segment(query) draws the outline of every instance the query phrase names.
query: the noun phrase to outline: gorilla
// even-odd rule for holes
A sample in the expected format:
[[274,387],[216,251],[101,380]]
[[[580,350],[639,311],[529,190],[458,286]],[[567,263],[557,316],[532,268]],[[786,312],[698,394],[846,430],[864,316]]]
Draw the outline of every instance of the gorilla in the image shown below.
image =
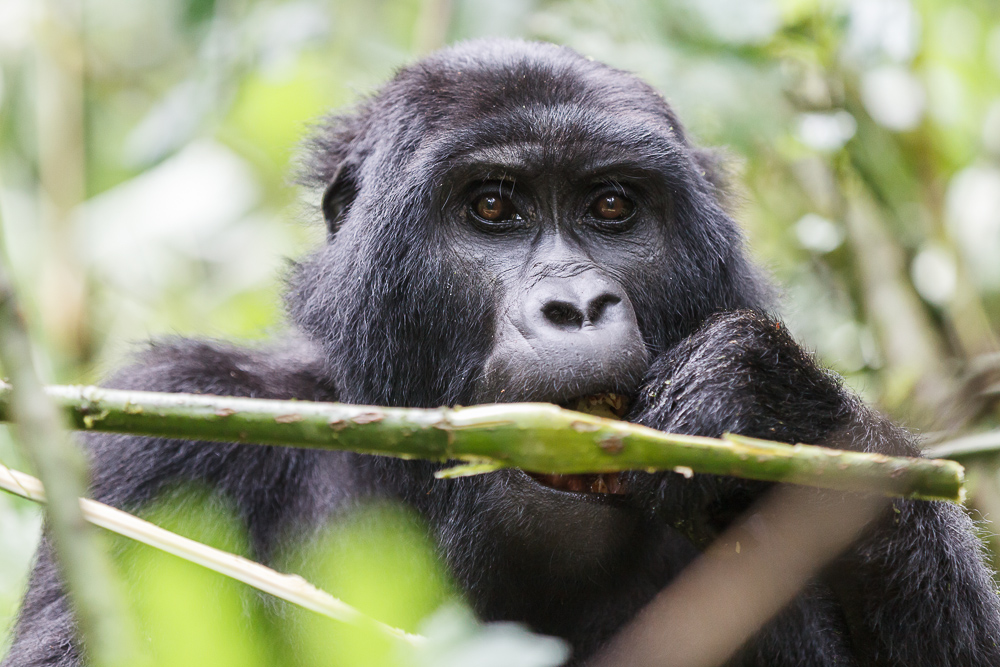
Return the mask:
[[[114,388],[415,407],[521,401],[600,405],[631,422],[665,431],[710,436],[731,432],[788,442],[824,444],[895,455],[919,456],[912,437],[864,405],[795,343],[772,315],[772,289],[747,257],[741,232],[724,207],[724,180],[711,153],[695,148],[662,95],[635,77],[555,45],[485,39],[452,46],[408,67],[351,112],[327,118],[307,147],[303,181],[316,190],[327,229],[325,244],[290,269],[286,305],[295,332],[254,350],[206,340],[171,339],[154,342],[106,384]],[[611,475],[531,475],[513,468],[459,479],[434,479],[438,464],[350,453],[101,434],[86,435],[94,498],[137,513],[177,481],[201,484],[237,507],[256,559],[273,563],[284,544],[317,528],[360,499],[390,499],[407,504],[425,519],[450,570],[481,619],[520,621],[536,631],[565,638],[573,648],[572,665],[585,662],[771,485],[723,477],[637,471]],[[785,610],[764,626],[729,662],[736,666],[1000,666],[1000,604],[968,517],[951,504],[900,500]],[[80,665],[74,625],[47,541],[43,539],[7,658],[9,667]]]

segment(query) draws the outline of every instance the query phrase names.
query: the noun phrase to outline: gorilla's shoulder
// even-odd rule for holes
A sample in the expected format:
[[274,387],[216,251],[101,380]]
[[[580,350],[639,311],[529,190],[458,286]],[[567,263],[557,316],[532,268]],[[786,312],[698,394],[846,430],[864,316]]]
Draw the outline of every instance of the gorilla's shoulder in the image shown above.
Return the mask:
[[179,393],[190,393],[277,399],[336,400],[336,392],[326,379],[325,364],[320,352],[307,342],[297,338],[288,338],[253,346],[239,346],[215,340],[173,337],[153,340],[133,355],[132,363],[110,377],[102,385],[110,388]]

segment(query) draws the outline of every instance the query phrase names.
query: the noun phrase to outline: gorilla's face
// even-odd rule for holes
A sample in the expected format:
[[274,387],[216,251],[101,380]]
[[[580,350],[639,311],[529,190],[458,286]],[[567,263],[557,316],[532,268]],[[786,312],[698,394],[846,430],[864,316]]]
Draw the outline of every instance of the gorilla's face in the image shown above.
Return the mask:
[[637,166],[626,161],[619,148],[597,140],[559,141],[559,136],[574,135],[556,122],[545,123],[538,141],[475,147],[457,159],[444,179],[446,192],[454,192],[442,209],[447,243],[455,263],[491,292],[494,304],[492,346],[474,386],[474,402],[542,401],[576,405],[578,399],[599,394],[631,394],[648,366],[648,351],[638,324],[631,288],[641,284],[661,266],[668,242],[663,212],[669,208]]

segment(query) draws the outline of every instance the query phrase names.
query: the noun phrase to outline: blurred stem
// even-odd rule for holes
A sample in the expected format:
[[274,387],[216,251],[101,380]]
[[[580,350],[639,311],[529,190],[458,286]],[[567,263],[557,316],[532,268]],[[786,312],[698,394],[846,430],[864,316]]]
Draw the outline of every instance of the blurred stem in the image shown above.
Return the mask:
[[887,407],[896,410],[909,401],[915,406],[911,418],[925,426],[935,426],[939,428],[959,428],[964,417],[953,408],[954,383],[945,368],[943,345],[925,310],[907,278],[906,265],[903,251],[885,228],[880,212],[858,177],[850,172],[842,179],[846,202],[845,218],[849,238],[857,266],[866,312],[879,338],[886,361],[886,388],[884,394]]
[[912,141],[901,146],[908,162],[915,165],[920,191],[930,213],[935,232],[931,235],[949,248],[956,262],[956,284],[954,294],[944,310],[947,325],[959,351],[966,360],[999,351],[998,343],[979,293],[945,222],[945,193],[938,165],[944,161],[935,136],[925,129],[916,132]]
[[866,525],[887,509],[890,503],[885,499],[861,494],[830,498],[802,488],[781,487],[757,503],[743,518],[732,525],[635,616],[587,662],[588,667],[713,667],[734,664],[729,659],[771,619],[790,603],[817,574],[855,541]]
[[42,237],[46,250],[41,272],[40,307],[45,338],[54,344],[61,364],[75,365],[89,357],[91,345],[86,304],[86,281],[73,247],[72,219],[74,212],[85,197],[84,98],[84,51],[82,37],[82,0],[46,0],[36,31],[37,121],[39,200],[44,229]]
[[[308,447],[439,461],[458,460],[475,465],[444,471],[443,476],[475,474],[510,466],[538,473],[571,474],[611,472],[627,470],[670,470],[687,475],[696,472],[924,499],[961,501],[965,474],[959,464],[949,461],[892,457],[806,445],[790,445],[729,434],[720,439],[666,433],[629,423],[566,410],[549,404],[500,404],[459,408],[415,409],[102,389],[97,387],[49,387],[48,391],[79,429],[185,439]],[[7,418],[4,401],[10,390],[0,390],[0,420]]]
[[85,491],[85,468],[82,455],[72,444],[60,423],[63,417],[47,397],[33,367],[30,341],[4,264],[0,261],[0,361],[8,378],[16,385],[5,397],[16,438],[50,491],[48,521],[58,561],[75,613],[79,636],[89,663],[99,667],[126,667],[132,665],[129,638],[123,612],[109,561],[95,533],[83,519],[78,499]]
[[413,43],[415,52],[419,54],[427,53],[442,47],[445,43],[449,26],[451,21],[452,5],[452,0],[422,0],[420,12],[415,26]]

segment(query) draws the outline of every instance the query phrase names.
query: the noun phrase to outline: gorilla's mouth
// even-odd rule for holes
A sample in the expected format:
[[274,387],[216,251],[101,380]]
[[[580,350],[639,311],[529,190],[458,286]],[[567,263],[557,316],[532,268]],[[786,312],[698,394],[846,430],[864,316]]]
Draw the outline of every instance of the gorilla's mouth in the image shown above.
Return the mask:
[[560,404],[560,407],[601,417],[621,420],[627,412],[631,402],[627,396],[618,393],[608,392],[574,398]]
[[617,495],[626,495],[628,490],[621,473],[583,474],[544,474],[528,473],[535,481],[547,487],[561,491],[576,493],[608,494]]
[[[579,474],[548,474],[528,473],[535,481],[547,487],[564,492],[599,494],[624,495],[628,493],[627,485],[621,473]],[[571,410],[611,419],[621,419],[626,413],[630,404],[628,397],[617,393],[603,393],[574,398],[559,405]]]

